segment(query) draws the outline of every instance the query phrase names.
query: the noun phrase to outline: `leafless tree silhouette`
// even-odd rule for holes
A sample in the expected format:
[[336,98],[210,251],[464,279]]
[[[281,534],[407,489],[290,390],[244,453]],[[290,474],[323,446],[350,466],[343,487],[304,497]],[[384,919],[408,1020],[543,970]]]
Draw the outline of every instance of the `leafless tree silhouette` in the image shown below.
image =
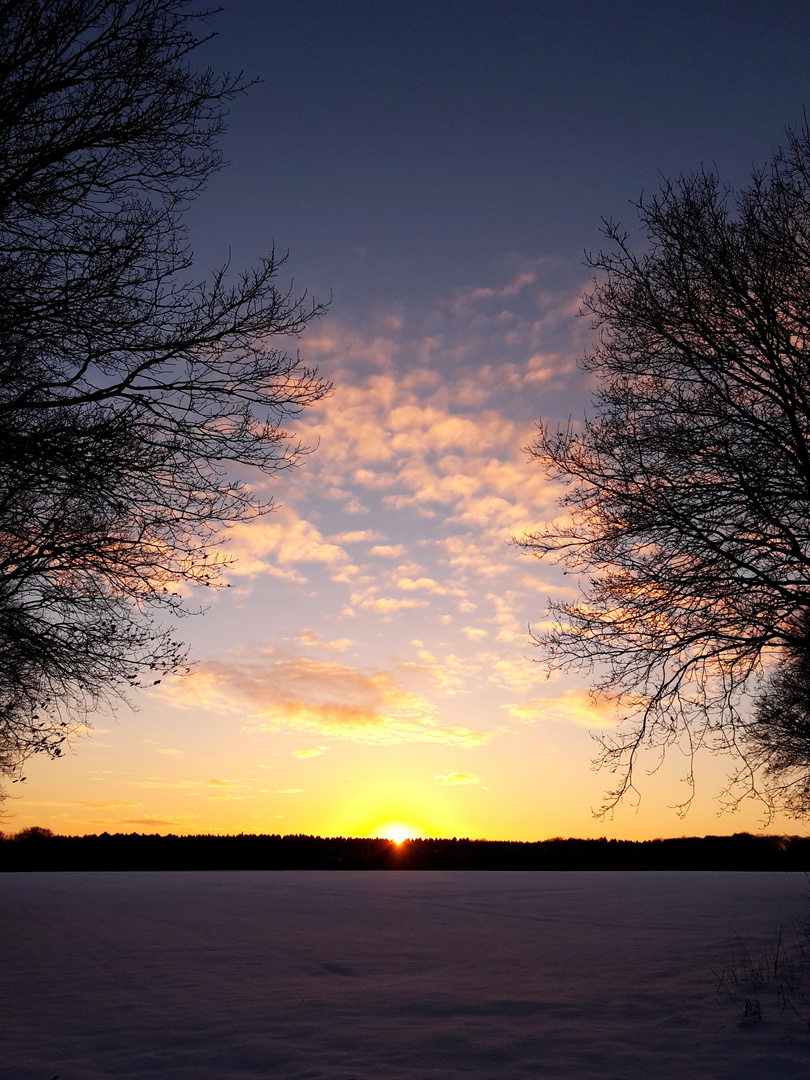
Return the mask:
[[[789,131],[787,142],[741,192],[723,187],[714,173],[705,170],[664,185],[656,196],[636,204],[646,242],[640,255],[633,250],[627,232],[606,221],[610,249],[591,257],[596,286],[584,303],[600,331],[598,343],[582,364],[597,384],[593,417],[558,430],[543,424],[530,452],[554,479],[565,483],[568,523],[521,539],[526,552],[560,561],[583,580],[581,599],[552,605],[554,627],[535,639],[551,666],[584,668],[593,674],[595,689],[616,697],[625,721],[616,734],[602,741],[599,762],[619,776],[602,809],[608,811],[634,787],[634,769],[640,748],[682,744],[692,756],[701,746],[743,755],[726,794],[732,804],[749,793],[762,796],[769,809],[790,804],[788,772],[806,794],[810,742],[793,739],[777,717],[796,717],[808,668],[810,588],[810,132]],[[751,718],[750,703],[763,671],[782,659]],[[793,807],[809,808],[804,794]]]
[[282,261],[271,254],[252,270],[232,277],[226,265],[207,280],[195,280],[183,212],[222,163],[216,144],[228,103],[245,89],[244,79],[192,68],[193,53],[207,35],[207,16],[191,13],[185,0],[1,0],[0,13],[0,772],[11,774],[32,751],[58,754],[66,733],[91,710],[133,686],[183,668],[185,648],[160,622],[161,608],[183,613],[178,584],[213,585],[222,567],[218,541],[223,526],[268,511],[270,503],[244,482],[250,468],[272,473],[295,463],[303,449],[283,426],[329,390],[313,371],[278,346],[279,338],[295,338],[323,308],[276,285]]
[[810,635],[803,640],[799,633],[798,642],[781,648],[781,663],[773,668],[756,696],[751,716],[745,724],[743,734],[746,761],[750,772],[763,771],[767,782],[766,793],[770,806],[777,807],[793,817],[806,819],[810,814]]

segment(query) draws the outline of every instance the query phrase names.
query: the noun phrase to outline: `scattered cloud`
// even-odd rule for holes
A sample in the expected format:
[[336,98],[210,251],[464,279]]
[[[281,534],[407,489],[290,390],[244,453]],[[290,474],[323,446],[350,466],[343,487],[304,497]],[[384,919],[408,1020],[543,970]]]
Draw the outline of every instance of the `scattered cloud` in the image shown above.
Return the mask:
[[442,780],[442,786],[469,785],[477,785],[481,783],[479,777],[474,774],[466,772],[452,772],[448,774],[437,774],[436,779]]
[[318,563],[332,569],[345,572],[352,564],[347,553],[340,545],[327,541],[314,524],[302,518],[288,505],[267,516],[250,522],[236,524],[226,533],[227,544],[223,553],[234,562],[227,568],[228,576],[254,575],[265,572],[276,573],[298,582],[307,580],[297,568],[298,564]]
[[340,533],[330,537],[329,540],[337,544],[368,542],[372,542],[381,541],[386,539],[385,535],[377,530],[364,530],[360,531],[351,531]]
[[380,597],[372,599],[364,600],[361,604],[362,607],[386,614],[409,609],[414,609],[428,607],[429,603],[425,600],[405,599],[390,597]]
[[355,643],[351,638],[342,638],[329,641],[324,641],[317,631],[310,629],[304,629],[296,635],[293,639],[294,644],[306,647],[332,650],[339,653],[343,653]]
[[396,582],[396,587],[404,591],[411,591],[420,590],[439,595],[446,595],[448,590],[433,579],[428,577],[421,577],[417,579],[412,579],[408,577],[402,577]]
[[96,734],[110,734],[110,729],[100,727],[87,723],[80,723],[82,724],[71,725],[68,729],[67,733],[71,736],[92,736]]
[[305,657],[279,658],[271,654],[258,654],[254,659],[212,660],[205,661],[186,678],[175,682],[167,693],[176,704],[190,708],[206,707],[244,714],[249,727],[254,730],[310,730],[324,732],[338,738],[369,743],[393,743],[419,741],[475,746],[487,740],[487,733],[442,724],[436,710],[424,697],[400,684],[390,671],[376,669],[364,670],[335,662],[319,661]]
[[548,698],[537,698],[507,707],[508,714],[523,723],[532,724],[543,721],[569,723],[592,729],[601,729],[615,727],[617,723],[616,709],[613,703],[603,699],[594,699],[587,689],[573,686],[557,696]]
[[123,800],[83,800],[74,805],[96,809],[108,809],[134,807],[142,805],[138,802]]
[[45,801],[25,800],[25,807],[60,807],[64,808],[79,807],[93,809],[112,809],[142,806],[140,802],[121,800],[90,800],[68,801]]
[[121,819],[117,824],[139,826],[149,828],[162,828],[166,827],[176,829],[181,829],[187,832],[189,827],[187,821],[180,819],[167,819],[156,817],[146,817],[139,819]]
[[322,756],[328,748],[324,747],[318,748],[301,749],[292,751],[292,756],[301,759],[308,759],[319,756]]

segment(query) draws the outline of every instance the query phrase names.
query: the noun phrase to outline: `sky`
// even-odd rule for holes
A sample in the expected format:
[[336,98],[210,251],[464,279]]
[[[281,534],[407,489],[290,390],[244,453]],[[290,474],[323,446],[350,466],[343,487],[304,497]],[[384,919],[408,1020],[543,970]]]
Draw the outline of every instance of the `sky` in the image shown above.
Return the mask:
[[[333,384],[333,393],[294,424],[309,453],[300,468],[253,482],[278,502],[274,514],[229,531],[227,589],[205,597],[207,610],[178,627],[196,662],[190,677],[166,680],[111,716],[101,714],[61,761],[33,760],[4,807],[7,831],[37,824],[61,832],[264,832],[360,835],[438,835],[533,840],[561,835],[642,838],[761,829],[757,806],[718,816],[729,760],[698,759],[698,794],[685,821],[672,808],[685,799],[683,754],[642,761],[640,803],[622,803],[609,821],[592,816],[612,778],[592,770],[596,735],[616,723],[609,703],[591,701],[582,675],[545,673],[531,642],[529,627],[542,628],[548,600],[577,595],[576,582],[523,553],[512,540],[556,517],[560,492],[525,453],[539,418],[562,421],[589,408],[589,380],[576,364],[594,335],[580,303],[591,282],[583,253],[600,248],[602,218],[619,219],[638,234],[632,201],[669,178],[705,165],[738,186],[773,152],[810,98],[806,5],[796,2],[612,3],[430,0],[225,0],[199,61],[263,80],[234,104],[221,146],[229,163],[187,215],[199,270],[249,267],[271,248],[289,254],[278,281],[331,306],[293,346]],[[776,818],[768,831],[804,833],[802,824]]]

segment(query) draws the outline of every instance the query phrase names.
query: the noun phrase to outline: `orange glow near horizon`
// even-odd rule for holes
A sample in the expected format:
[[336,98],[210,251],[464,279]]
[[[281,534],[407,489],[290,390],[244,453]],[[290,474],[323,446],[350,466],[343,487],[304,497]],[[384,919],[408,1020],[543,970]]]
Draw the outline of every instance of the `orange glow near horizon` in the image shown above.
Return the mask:
[[402,844],[406,840],[423,838],[425,834],[420,829],[402,822],[389,822],[380,826],[371,832],[372,837],[388,839],[398,845]]

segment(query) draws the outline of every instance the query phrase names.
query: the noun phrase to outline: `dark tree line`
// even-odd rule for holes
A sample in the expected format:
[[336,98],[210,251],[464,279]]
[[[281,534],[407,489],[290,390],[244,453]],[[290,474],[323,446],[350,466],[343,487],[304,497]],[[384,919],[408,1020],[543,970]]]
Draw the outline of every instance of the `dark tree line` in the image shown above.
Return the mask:
[[130,687],[183,668],[185,648],[161,622],[162,612],[183,610],[178,585],[214,585],[222,567],[221,528],[265,512],[271,505],[243,481],[251,469],[271,474],[295,463],[301,448],[285,426],[329,389],[282,344],[294,340],[321,309],[278,283],[283,260],[271,253],[255,268],[235,275],[226,264],[207,280],[196,280],[183,213],[222,164],[217,142],[229,103],[247,87],[242,78],[194,69],[194,51],[206,37],[208,19],[189,10],[187,0],[1,0],[0,5],[0,771],[11,775],[30,752],[56,753],[71,726]]
[[386,839],[292,835],[183,836],[146,834],[54,835],[49,830],[33,827],[0,841],[0,871],[265,870],[443,871],[664,870],[806,871],[810,862],[810,839],[803,837],[757,836],[742,833],[731,836],[688,837],[642,841],[560,838],[534,842],[492,841],[462,838],[428,838],[407,840],[398,845]]
[[583,362],[598,386],[591,417],[556,430],[544,424],[530,451],[552,477],[563,482],[570,522],[523,539],[528,552],[560,561],[584,582],[580,599],[552,605],[556,627],[536,639],[552,666],[580,666],[593,673],[596,688],[615,697],[626,723],[602,745],[601,761],[619,777],[604,806],[608,810],[632,788],[639,750],[680,744],[691,756],[702,747],[736,754],[739,764],[727,794],[732,802],[754,792],[768,807],[799,815],[810,813],[810,130],[788,132],[787,142],[741,191],[723,186],[715,173],[704,170],[665,184],[658,194],[636,204],[644,242],[639,252],[626,231],[610,221],[605,225],[610,247],[591,258],[596,284],[585,305],[599,330],[598,344]]

